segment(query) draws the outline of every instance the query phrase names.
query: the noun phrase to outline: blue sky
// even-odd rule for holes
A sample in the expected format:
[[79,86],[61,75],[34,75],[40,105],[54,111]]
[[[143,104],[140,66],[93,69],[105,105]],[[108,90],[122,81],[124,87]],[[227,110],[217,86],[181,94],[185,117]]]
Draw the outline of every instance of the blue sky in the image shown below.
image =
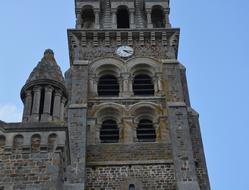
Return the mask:
[[[179,61],[186,66],[192,107],[200,113],[200,120],[211,184],[213,190],[245,190],[248,185],[249,155],[248,141],[249,137],[248,121],[249,115],[249,64],[248,60],[249,52],[248,46],[249,42],[249,0],[190,0],[186,1],[178,0],[171,0],[171,22],[173,26],[181,28],[181,37],[179,53]],[[0,36],[0,119],[8,121],[18,121],[22,112],[22,103],[19,97],[20,90],[32,70],[41,58],[45,49],[50,47],[54,50],[56,58],[64,72],[69,66],[68,50],[66,28],[74,28],[75,23],[74,10],[74,0],[65,1],[57,0],[26,0],[22,1],[18,0],[6,1],[1,0],[0,5],[0,21],[1,25]]]

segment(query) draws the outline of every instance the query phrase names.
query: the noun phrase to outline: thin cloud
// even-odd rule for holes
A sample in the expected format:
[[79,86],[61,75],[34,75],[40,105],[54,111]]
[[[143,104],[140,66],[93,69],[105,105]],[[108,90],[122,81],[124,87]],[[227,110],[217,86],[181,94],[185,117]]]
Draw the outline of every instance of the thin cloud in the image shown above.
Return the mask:
[[20,122],[22,117],[22,111],[18,109],[15,105],[0,105],[0,120],[7,122]]

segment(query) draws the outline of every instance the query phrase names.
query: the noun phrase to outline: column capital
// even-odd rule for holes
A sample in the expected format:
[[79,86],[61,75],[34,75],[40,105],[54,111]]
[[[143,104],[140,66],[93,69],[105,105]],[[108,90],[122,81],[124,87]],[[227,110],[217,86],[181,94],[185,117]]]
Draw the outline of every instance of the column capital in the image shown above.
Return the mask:
[[33,89],[34,92],[40,92],[42,88],[41,86],[34,86]]
[[56,89],[55,92],[55,96],[62,96],[62,91],[58,89]]
[[32,91],[31,90],[27,90],[26,92],[25,90],[25,94],[26,98],[27,96],[31,96],[32,95]]
[[51,92],[55,89],[53,87],[49,85],[50,86],[46,86],[45,88],[45,92]]

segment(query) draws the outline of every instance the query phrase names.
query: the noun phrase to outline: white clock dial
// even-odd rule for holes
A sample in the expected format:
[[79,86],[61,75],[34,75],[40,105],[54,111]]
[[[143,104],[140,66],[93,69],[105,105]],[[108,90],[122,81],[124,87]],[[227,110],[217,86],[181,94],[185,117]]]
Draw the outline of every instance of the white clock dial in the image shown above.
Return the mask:
[[119,47],[116,51],[117,55],[119,55],[121,57],[129,57],[133,55],[134,51],[132,47],[128,46],[123,46]]

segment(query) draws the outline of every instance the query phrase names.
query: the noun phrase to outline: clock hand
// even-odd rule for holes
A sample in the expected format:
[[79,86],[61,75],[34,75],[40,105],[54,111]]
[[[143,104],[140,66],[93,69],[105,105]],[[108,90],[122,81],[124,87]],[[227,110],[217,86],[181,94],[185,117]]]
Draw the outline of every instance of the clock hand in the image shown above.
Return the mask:
[[127,50],[122,50],[127,53],[131,53],[133,51]]

